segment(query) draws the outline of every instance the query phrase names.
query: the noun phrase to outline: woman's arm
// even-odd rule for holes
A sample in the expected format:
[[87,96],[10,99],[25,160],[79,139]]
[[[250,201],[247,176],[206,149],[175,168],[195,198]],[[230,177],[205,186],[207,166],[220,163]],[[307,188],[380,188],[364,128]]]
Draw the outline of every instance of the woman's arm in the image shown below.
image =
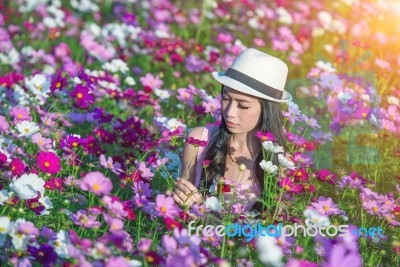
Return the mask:
[[[190,206],[194,204],[202,204],[202,197],[195,186],[196,176],[196,172],[197,158],[198,148],[186,142],[184,148],[182,158],[182,165],[181,174],[178,178],[175,184],[175,189],[172,195],[176,203],[182,206]],[[201,139],[204,127],[196,127],[189,133],[188,137],[192,137],[196,139]]]
[[[198,147],[196,147],[186,142],[184,146],[184,148],[182,158],[182,162],[181,173],[180,177],[185,179],[192,183],[193,184],[195,184],[196,176],[196,171],[197,157]],[[190,131],[190,132],[187,137],[192,137],[196,139],[201,139],[202,134],[204,129],[204,127],[197,127]]]

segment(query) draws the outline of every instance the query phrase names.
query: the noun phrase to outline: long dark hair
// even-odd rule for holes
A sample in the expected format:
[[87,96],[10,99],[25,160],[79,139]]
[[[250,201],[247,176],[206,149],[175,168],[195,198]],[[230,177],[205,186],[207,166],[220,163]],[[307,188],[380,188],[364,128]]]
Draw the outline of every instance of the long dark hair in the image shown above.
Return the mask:
[[[210,161],[210,163],[206,170],[201,173],[202,188],[207,189],[213,184],[214,179],[218,180],[224,175],[226,167],[226,158],[228,154],[229,144],[231,138],[231,134],[228,129],[223,116],[221,116],[222,120],[220,125],[213,133],[209,144],[207,148],[205,159]],[[259,99],[262,109],[261,114],[262,112],[261,122],[259,127],[259,131],[273,133],[276,139],[276,143],[283,147],[286,152],[286,139],[283,130],[283,117],[281,107],[282,106],[278,103],[263,99]],[[262,151],[260,151],[253,166],[253,170],[256,176],[256,180],[262,192],[263,192],[264,182],[264,172],[259,164],[263,158]],[[276,155],[272,160],[274,164],[278,164]],[[261,206],[257,204],[252,208],[260,209]],[[221,95],[223,92],[223,85],[221,89]]]

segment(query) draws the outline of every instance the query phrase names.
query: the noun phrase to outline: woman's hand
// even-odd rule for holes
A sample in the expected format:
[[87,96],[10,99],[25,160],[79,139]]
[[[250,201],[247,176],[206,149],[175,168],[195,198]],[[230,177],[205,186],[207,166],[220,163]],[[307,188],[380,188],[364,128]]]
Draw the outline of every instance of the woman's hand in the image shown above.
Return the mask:
[[185,179],[181,178],[179,178],[175,183],[175,189],[173,193],[172,191],[172,195],[176,203],[182,206],[190,207],[194,204],[196,204],[200,205],[203,201],[202,196],[198,191],[198,190],[192,183]]

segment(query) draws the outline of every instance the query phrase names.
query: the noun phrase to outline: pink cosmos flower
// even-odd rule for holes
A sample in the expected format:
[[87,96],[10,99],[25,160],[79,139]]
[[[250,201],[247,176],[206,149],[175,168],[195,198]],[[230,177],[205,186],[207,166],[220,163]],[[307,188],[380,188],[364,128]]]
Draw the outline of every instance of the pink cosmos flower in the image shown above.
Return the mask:
[[171,197],[167,197],[163,194],[159,194],[156,198],[156,201],[154,209],[155,209],[157,215],[163,217],[167,217],[172,218],[176,215],[177,215],[179,210],[178,209],[175,205],[174,203],[174,199]]
[[89,191],[97,195],[106,195],[110,193],[113,187],[113,185],[110,179],[106,177],[100,172],[88,172],[83,179],[79,184],[80,188],[85,191]]
[[5,117],[4,116],[0,116],[0,131],[2,131],[6,133],[9,133],[9,125]]
[[40,150],[44,150],[49,149],[52,147],[52,141],[51,139],[42,137],[43,136],[39,133],[35,133],[37,134],[32,135],[32,141],[38,145]]
[[110,232],[116,232],[123,229],[124,225],[123,221],[120,219],[111,217],[109,214],[104,213],[103,215],[104,217],[105,222],[109,225],[110,229],[109,227]]
[[52,152],[40,152],[38,155],[37,160],[37,164],[38,164],[41,171],[44,172],[51,174],[55,174],[59,172],[61,168],[60,163],[60,159],[57,155]]
[[158,76],[154,76],[150,73],[147,73],[146,76],[140,78],[140,81],[144,87],[148,86],[149,87],[153,90],[157,88],[161,88],[164,82],[161,80],[160,80]]
[[118,174],[122,171],[121,168],[121,164],[117,162],[114,163],[112,157],[108,157],[107,161],[102,153],[100,156],[100,164],[104,167],[108,169],[109,169],[116,174]]
[[326,198],[322,196],[321,195],[318,199],[318,201],[316,202],[311,203],[312,207],[309,208],[314,208],[319,214],[324,215],[342,214],[341,210],[338,207],[333,201],[330,197]]
[[151,180],[151,179],[154,175],[155,174],[151,172],[150,168],[147,167],[145,163],[146,162],[140,162],[137,168],[138,168],[138,169],[140,173],[141,177],[147,180]]
[[14,119],[14,123],[16,123],[24,121],[31,121],[32,119],[32,118],[29,113],[29,111],[24,107],[20,106],[16,106],[10,109],[10,116]]

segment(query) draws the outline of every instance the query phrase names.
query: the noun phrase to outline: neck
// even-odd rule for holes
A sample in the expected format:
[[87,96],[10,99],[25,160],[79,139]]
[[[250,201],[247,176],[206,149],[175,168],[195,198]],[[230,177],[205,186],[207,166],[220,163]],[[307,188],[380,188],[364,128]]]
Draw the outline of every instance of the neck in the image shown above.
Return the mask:
[[231,150],[236,152],[235,154],[248,152],[253,153],[257,152],[260,146],[260,142],[255,135],[256,131],[256,130],[253,131],[241,134],[232,134],[230,142],[230,147],[233,149]]

